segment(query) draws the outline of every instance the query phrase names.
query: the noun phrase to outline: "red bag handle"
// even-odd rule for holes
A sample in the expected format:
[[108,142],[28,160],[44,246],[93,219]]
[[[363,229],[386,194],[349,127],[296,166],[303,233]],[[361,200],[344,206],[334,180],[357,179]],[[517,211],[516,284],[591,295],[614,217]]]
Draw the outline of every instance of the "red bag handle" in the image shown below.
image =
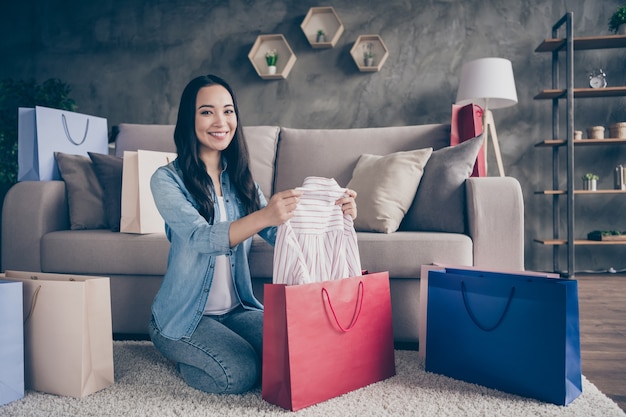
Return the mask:
[[333,316],[334,320],[337,325],[343,332],[347,332],[353,329],[356,325],[360,316],[362,308],[364,293],[364,285],[362,281],[360,281],[359,284],[357,296],[357,304],[355,308],[355,312],[352,320],[350,324],[345,328],[340,324],[337,316],[331,302],[330,296],[326,288],[322,288],[322,293],[327,301]]

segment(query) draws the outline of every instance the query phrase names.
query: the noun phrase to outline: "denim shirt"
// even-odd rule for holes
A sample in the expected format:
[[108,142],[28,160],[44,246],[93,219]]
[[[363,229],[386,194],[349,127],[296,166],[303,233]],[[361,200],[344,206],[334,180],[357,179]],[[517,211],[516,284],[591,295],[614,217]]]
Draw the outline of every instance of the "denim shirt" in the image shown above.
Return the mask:
[[[248,239],[232,248],[229,243],[229,230],[231,222],[242,217],[243,207],[231,183],[225,169],[221,174],[221,184],[228,221],[210,224],[198,213],[198,204],[186,187],[177,160],[158,169],[151,178],[151,188],[155,203],[165,222],[165,232],[170,243],[168,259],[168,267],[161,286],[153,302],[152,315],[156,326],[163,336],[176,340],[191,337],[202,317],[213,279],[216,256],[225,255],[230,258],[231,270],[237,295],[244,308],[262,310],[263,306],[255,297],[253,293],[248,259],[252,238]],[[277,227],[271,227],[258,232],[260,236],[274,246]],[[268,204],[257,183],[257,190],[262,207]],[[213,196],[215,213],[220,213],[215,193]],[[222,164],[226,168],[226,160]]]

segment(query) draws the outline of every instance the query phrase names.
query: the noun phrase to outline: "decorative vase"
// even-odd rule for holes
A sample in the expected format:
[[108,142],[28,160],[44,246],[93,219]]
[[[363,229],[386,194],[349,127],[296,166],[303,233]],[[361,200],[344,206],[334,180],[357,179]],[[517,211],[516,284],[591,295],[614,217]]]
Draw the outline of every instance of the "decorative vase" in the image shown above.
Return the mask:
[[269,66],[268,67],[268,74],[272,75],[276,74],[277,67],[275,65],[271,65]]
[[593,179],[584,179],[583,182],[583,190],[596,191],[597,189],[597,180]]
[[325,42],[326,42],[326,38],[324,34],[317,34],[316,42],[320,43]]
[[373,66],[374,62],[374,58],[372,57],[366,57],[365,56],[364,61],[365,66]]
[[626,138],[626,122],[618,122],[620,123],[616,123],[609,126],[610,133],[610,137],[613,138]]
[[587,129],[587,134],[589,139],[604,139],[605,132],[605,128],[602,126],[594,126]]

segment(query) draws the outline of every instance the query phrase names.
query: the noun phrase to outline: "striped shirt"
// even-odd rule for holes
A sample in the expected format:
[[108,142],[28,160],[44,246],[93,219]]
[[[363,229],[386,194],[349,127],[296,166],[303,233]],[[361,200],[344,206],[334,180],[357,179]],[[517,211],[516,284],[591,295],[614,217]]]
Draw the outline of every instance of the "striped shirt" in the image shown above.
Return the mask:
[[337,200],[345,196],[345,189],[340,187],[334,179],[318,177],[307,177],[300,189],[303,193],[292,218],[278,227],[274,252],[273,275],[273,283],[293,285],[332,280],[361,275],[361,266],[357,239],[352,217],[343,213],[341,206],[335,204]]

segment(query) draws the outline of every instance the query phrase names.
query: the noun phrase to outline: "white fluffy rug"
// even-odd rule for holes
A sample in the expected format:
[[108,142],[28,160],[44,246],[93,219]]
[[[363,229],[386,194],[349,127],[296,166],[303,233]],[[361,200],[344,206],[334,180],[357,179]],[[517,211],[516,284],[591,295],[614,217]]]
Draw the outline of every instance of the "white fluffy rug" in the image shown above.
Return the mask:
[[[262,400],[260,388],[244,395],[211,395],[190,388],[179,378],[173,366],[158,353],[149,341],[115,341],[114,346],[115,374],[116,382],[113,386],[93,394],[81,400],[29,391],[23,399],[0,407],[0,416],[151,416],[179,416],[183,417],[206,416],[284,416],[292,413]],[[591,383],[583,377],[583,394],[568,406],[563,407],[502,393],[494,390],[425,372],[424,365],[415,351],[396,351],[397,376],[293,413],[298,416],[352,416],[356,417],[377,416],[552,416],[609,417],[626,415],[616,404],[603,394]]]

